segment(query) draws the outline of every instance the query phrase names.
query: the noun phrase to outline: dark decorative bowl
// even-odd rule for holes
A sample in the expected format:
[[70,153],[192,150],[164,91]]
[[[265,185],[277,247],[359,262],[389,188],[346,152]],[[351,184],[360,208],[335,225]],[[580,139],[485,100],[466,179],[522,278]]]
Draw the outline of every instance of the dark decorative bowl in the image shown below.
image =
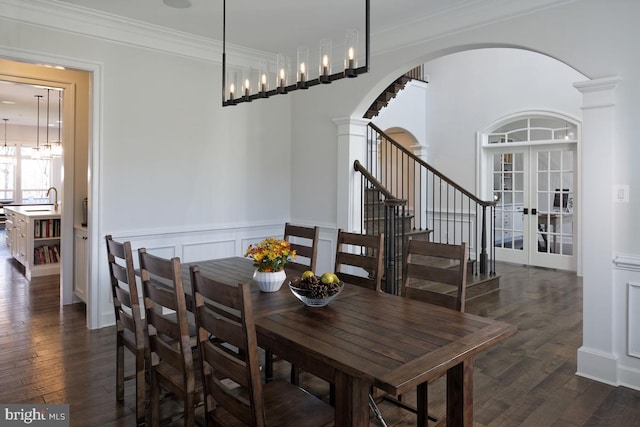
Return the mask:
[[321,307],[325,306],[335,298],[337,297],[344,287],[344,283],[340,282],[339,287],[326,290],[310,289],[299,288],[290,283],[289,282],[289,287],[292,293],[301,301],[306,305],[310,307]]

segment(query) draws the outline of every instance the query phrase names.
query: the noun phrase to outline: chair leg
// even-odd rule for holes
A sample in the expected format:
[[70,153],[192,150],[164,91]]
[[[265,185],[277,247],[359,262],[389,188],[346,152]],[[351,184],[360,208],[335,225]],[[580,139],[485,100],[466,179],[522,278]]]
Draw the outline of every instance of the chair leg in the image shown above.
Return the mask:
[[118,401],[124,400],[124,346],[122,342],[122,338],[118,332],[117,340],[116,361],[116,396]]
[[265,377],[265,382],[269,382],[273,380],[273,354],[270,350],[265,350],[265,361],[264,365]]
[[291,368],[290,377],[290,381],[292,384],[299,385],[300,381],[300,374],[301,370],[294,365],[292,363]]
[[136,357],[136,379],[135,377],[136,385],[136,416],[138,425],[145,424],[145,407],[146,393],[145,362],[143,353],[139,353]]
[[195,426],[195,399],[194,392],[189,392],[185,394],[184,407],[184,426],[191,427]]
[[159,385],[155,376],[155,373],[151,370],[150,375],[151,382],[150,383],[150,422],[151,426],[156,427],[160,427],[160,396]]

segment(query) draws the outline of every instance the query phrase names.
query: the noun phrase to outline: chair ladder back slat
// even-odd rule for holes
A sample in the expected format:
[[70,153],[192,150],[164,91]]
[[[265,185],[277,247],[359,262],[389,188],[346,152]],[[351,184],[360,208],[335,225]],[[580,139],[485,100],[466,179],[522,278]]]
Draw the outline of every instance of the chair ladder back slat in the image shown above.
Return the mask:
[[[437,243],[407,238],[403,275],[404,279],[403,290],[405,296],[464,312],[466,295],[467,267],[468,248],[465,242],[458,245]],[[454,288],[455,293],[451,293],[450,288]]]
[[305,270],[316,271],[317,263],[317,256],[319,240],[319,226],[309,227],[290,224],[291,223],[285,223],[284,239],[290,243],[292,250],[296,251],[297,257],[304,257],[309,263],[304,263],[298,258],[289,262],[287,266]]
[[[367,287],[379,291],[381,290],[382,277],[384,273],[383,268],[384,234],[372,235],[366,235],[346,232],[341,229],[338,231],[335,264],[335,269],[340,279],[349,283],[359,286]],[[365,269],[365,275],[356,274],[356,268]]]

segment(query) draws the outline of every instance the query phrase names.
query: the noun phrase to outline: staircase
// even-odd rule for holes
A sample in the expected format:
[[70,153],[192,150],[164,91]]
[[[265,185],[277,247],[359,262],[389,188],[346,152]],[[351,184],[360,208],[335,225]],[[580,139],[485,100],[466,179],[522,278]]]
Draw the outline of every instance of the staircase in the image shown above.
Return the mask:
[[412,80],[419,80],[424,81],[423,64],[411,70],[399,77],[384,90],[369,107],[363,117],[369,119],[370,119],[378,115],[381,110],[388,105],[389,101],[396,97],[397,93],[404,89],[407,83]]
[[374,125],[369,124],[367,157],[364,164],[358,161],[354,162],[354,169],[360,173],[362,190],[361,227],[365,234],[385,234],[385,292],[401,294],[404,246],[407,236],[416,239],[427,239],[435,242],[457,244],[465,241],[469,246],[469,277],[467,283],[467,301],[499,289],[499,277],[495,272],[495,259],[493,245],[487,253],[487,238],[493,235],[493,224],[495,201],[482,201],[408,151]]

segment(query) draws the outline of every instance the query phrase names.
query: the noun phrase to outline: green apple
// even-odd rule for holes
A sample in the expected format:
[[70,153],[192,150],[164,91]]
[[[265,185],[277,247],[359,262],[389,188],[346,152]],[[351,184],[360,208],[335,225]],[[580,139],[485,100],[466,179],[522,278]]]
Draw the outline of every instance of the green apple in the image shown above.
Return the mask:
[[323,273],[321,277],[320,278],[321,283],[327,285],[332,284],[334,281],[334,276],[336,276],[332,273],[328,272],[327,273]]

